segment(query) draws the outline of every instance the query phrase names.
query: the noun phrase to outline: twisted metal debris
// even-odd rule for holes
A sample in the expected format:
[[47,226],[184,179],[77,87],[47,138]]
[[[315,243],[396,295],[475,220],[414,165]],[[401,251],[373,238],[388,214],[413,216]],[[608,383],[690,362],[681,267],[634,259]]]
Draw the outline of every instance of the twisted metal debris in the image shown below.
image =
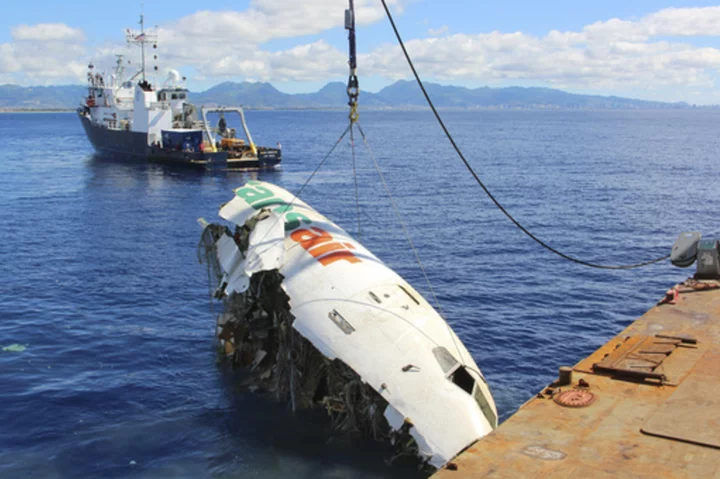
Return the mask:
[[[230,228],[217,224],[207,224],[198,246],[198,260],[207,265],[209,282],[218,286],[212,293],[213,298],[221,300],[222,309],[217,318],[218,350],[232,365],[245,373],[244,383],[273,397],[276,401],[288,403],[292,409],[323,408],[329,416],[335,431],[346,434],[356,434],[382,441],[390,441],[397,449],[390,462],[402,456],[417,457],[417,444],[409,432],[409,424],[397,431],[391,429],[384,415],[388,403],[354,371],[339,359],[329,360],[291,326],[295,318],[290,309],[289,298],[282,287],[283,277],[278,270],[262,271],[251,276],[249,288],[243,293],[224,294],[222,290],[223,271],[218,261],[216,244],[223,234],[232,236],[241,252],[247,252],[249,235],[259,218],[264,220],[267,210],[263,210],[257,217],[253,217],[231,234]],[[418,467],[428,467],[422,461]]]

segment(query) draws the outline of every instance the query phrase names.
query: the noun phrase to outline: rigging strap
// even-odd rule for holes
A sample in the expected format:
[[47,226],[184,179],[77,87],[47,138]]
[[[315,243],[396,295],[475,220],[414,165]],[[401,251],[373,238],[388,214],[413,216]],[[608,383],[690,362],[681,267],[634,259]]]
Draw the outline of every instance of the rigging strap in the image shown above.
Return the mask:
[[[329,158],[351,129],[352,124],[349,124],[331,148],[312,172],[307,179],[293,196],[292,200],[288,203],[286,211],[294,204],[295,200],[299,198],[305,188],[324,165]],[[280,221],[283,215],[278,215],[276,218],[275,223],[273,223],[273,227]],[[270,227],[265,234],[260,240],[261,243],[272,229]]]
[[[354,180],[355,192],[356,209],[357,219],[357,230],[358,238],[362,238],[361,219],[361,215],[359,193],[358,181],[356,165],[355,140],[352,127],[352,121],[350,124],[351,127],[349,132],[350,134],[351,154],[352,158],[352,167]],[[355,123],[359,127],[359,123]]]
[[488,197],[503,214],[520,230],[538,244],[549,251],[569,261],[585,266],[600,269],[617,270],[638,268],[660,262],[671,257],[668,255],[635,264],[619,265],[607,265],[592,263],[578,259],[556,249],[537,237],[511,215],[489,190],[466,159],[454,140],[435,107],[427,92],[421,79],[409,55],[385,0],[381,0],[383,7],[407,62],[431,110],[454,149],[472,176]]

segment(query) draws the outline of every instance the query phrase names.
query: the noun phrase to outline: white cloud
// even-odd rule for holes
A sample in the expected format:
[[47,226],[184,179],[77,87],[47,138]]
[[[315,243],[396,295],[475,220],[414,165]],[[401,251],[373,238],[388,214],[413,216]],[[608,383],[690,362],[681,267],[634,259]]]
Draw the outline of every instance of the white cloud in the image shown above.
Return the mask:
[[29,41],[66,42],[80,42],[84,41],[85,37],[83,33],[80,29],[70,27],[61,23],[53,23],[51,24],[39,24],[31,26],[27,25],[18,25],[11,30],[11,35],[15,41]]
[[[253,0],[248,10],[240,12],[230,11],[217,12],[209,11],[201,11],[185,17],[172,24],[167,25],[160,30],[161,37],[172,42],[186,42],[190,40],[208,44],[243,45],[260,45],[275,39],[295,37],[317,34],[329,29],[344,26],[344,12],[337,0]],[[372,0],[355,0],[356,25],[361,26],[373,23],[383,18],[385,14],[379,2]],[[403,0],[388,0],[388,4],[398,10],[402,8]]]
[[20,83],[49,83],[55,81],[77,82],[84,75],[85,67],[85,61],[82,57],[87,53],[84,45],[85,37],[81,30],[64,25],[57,24],[20,25],[12,29],[13,42],[0,44],[0,73],[6,79]]
[[[691,37],[703,36],[720,37],[720,7],[664,9],[636,20],[613,19],[592,23],[577,31],[551,31],[542,37],[514,31],[448,35],[448,26],[428,30],[429,37],[407,40],[406,45],[423,77],[451,82],[544,84],[565,88],[622,92],[650,87],[672,86],[679,91],[708,91],[720,67],[720,49],[693,45]],[[269,81],[321,81],[347,74],[346,52],[312,36],[344,25],[343,12],[336,0],[253,0],[246,10],[238,12],[201,11],[161,26],[159,30],[160,43],[158,67],[191,68],[209,83],[230,78]],[[24,84],[70,78],[83,82],[86,62],[90,57],[106,69],[112,65],[113,54],[127,49],[119,43],[96,48],[91,56],[82,30],[62,24],[18,25],[12,29],[12,42],[0,44],[0,78],[12,78]],[[360,74],[391,79],[407,78],[410,72],[396,44],[386,44],[359,56]],[[355,0],[358,27],[382,20],[385,14],[377,0]],[[297,45],[281,51],[269,51],[266,43],[283,38],[296,38]],[[390,0],[392,7],[398,12],[412,0]]]
[[225,55],[197,62],[195,66],[206,76],[213,77],[217,79],[238,77],[260,81],[318,81],[346,73],[347,55],[321,40],[312,43],[300,45],[289,49],[276,52],[270,52],[258,49],[245,49],[234,51],[225,51]]
[[[262,48],[263,44],[278,39],[314,35],[344,25],[344,12],[336,0],[253,0],[247,10],[239,12],[229,11],[220,12],[202,11],[187,16],[158,28],[160,47],[158,65],[161,70],[166,66],[180,67],[193,66],[203,75],[228,77],[232,76],[249,77],[266,80],[319,80],[334,71],[342,70],[347,60],[339,59],[339,52],[323,41],[315,41],[280,52],[270,52]],[[86,62],[91,58],[104,69],[110,69],[114,62],[114,54],[128,52],[122,44],[97,48],[91,55],[85,45],[85,37],[82,30],[59,24],[19,25],[12,29],[13,42],[0,45],[0,74],[19,83],[46,82],[50,79],[70,79],[76,82],[84,80]],[[384,18],[382,6],[374,0],[355,0],[357,26],[363,26]],[[409,0],[388,0],[388,4],[398,12]]]
[[[691,36],[720,36],[720,7],[663,9],[637,21],[614,19],[589,25],[578,32],[552,31],[541,37],[518,32],[512,33],[457,34],[436,38],[417,39],[406,42],[409,53],[423,76],[446,81],[461,80],[487,83],[521,81],[539,82],[555,86],[623,91],[631,87],[666,85],[709,88],[713,86],[712,79],[720,67],[720,49],[695,46],[683,38]],[[405,78],[410,74],[400,50],[397,46],[386,46],[361,57],[363,72],[392,79]]]
[[[226,11],[222,12],[200,11],[158,28],[161,63],[165,66],[192,66],[204,76],[223,78],[235,77],[255,79],[265,81],[317,81],[346,72],[347,55],[323,41],[314,40],[279,52],[271,52],[263,48],[264,43],[277,39],[315,35],[332,28],[342,28],[344,24],[344,9],[340,8],[337,0],[254,0],[248,9],[240,12]],[[381,20],[385,14],[380,3],[374,0],[355,0],[356,23],[359,27]],[[409,0],[389,0],[388,4],[396,11],[400,11]]]
[[433,36],[440,36],[448,32],[448,26],[446,25],[442,25],[444,26],[435,29],[433,28],[429,28],[428,31],[428,35]]
[[347,73],[347,55],[322,41],[300,46],[287,50],[274,53],[270,56],[269,65],[273,74],[267,78],[268,80],[276,78],[281,81],[308,81],[321,80]]
[[720,6],[713,7],[693,8],[669,8],[650,15],[646,17],[640,22],[641,26],[649,36],[720,36]]
[[12,73],[20,71],[20,64],[15,61],[15,50],[12,44],[4,43],[6,44],[0,44],[0,73]]

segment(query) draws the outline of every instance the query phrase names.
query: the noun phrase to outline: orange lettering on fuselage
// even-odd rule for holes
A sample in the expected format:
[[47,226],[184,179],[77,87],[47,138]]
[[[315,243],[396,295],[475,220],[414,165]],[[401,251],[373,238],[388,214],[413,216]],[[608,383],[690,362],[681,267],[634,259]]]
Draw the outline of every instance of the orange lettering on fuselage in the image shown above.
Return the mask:
[[314,247],[328,242],[333,241],[333,237],[325,231],[316,227],[312,227],[309,229],[302,229],[292,232],[291,237],[294,241],[298,242],[304,249],[308,250]]
[[344,260],[350,263],[358,263],[362,261],[359,258],[355,257],[353,253],[349,251],[345,250],[331,253],[319,259],[319,262],[325,266],[333,263],[337,261]]
[[291,238],[307,251],[322,264],[326,266],[337,261],[343,260],[352,264],[362,262],[349,250],[356,249],[351,243],[343,243],[335,242],[334,238],[327,232],[317,227],[312,227],[309,229],[301,229],[293,231],[290,236]]

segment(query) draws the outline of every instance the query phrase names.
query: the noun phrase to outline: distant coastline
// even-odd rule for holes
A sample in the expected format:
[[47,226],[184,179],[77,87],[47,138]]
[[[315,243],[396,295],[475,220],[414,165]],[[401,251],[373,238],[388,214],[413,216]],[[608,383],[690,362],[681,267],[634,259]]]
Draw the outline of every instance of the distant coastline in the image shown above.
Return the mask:
[[[550,88],[533,87],[471,88],[435,84],[428,81],[425,86],[436,107],[445,110],[495,111],[500,110],[558,110],[563,111],[719,109],[717,105],[694,105],[683,102],[662,102],[611,96],[576,94]],[[269,83],[253,82],[223,82],[203,92],[190,92],[190,101],[196,105],[242,105],[248,109],[261,110],[346,110],[347,100],[346,84],[340,82],[330,82],[316,92],[291,94],[282,92]],[[43,86],[25,87],[15,85],[0,85],[0,112],[60,112],[73,111],[87,95],[87,87],[80,85]],[[359,103],[362,110],[424,110],[428,108],[422,93],[415,82],[400,80],[376,92],[361,91]]]
[[[535,111],[555,111],[559,112],[582,111],[589,112],[612,111],[634,111],[638,112],[647,111],[679,111],[720,110],[720,105],[697,106],[693,105],[686,108],[653,108],[631,107],[599,108],[576,108],[534,105],[522,106],[512,106],[498,105],[500,106],[476,107],[437,107],[437,110],[442,111],[470,112],[475,111],[481,112],[524,111],[530,112]],[[335,111],[342,112],[347,111],[347,107],[255,107],[244,105],[244,109],[250,111]],[[76,108],[0,108],[0,114],[22,113],[27,114],[52,113],[74,113]],[[416,106],[409,106],[385,107],[369,106],[361,107],[362,111],[412,112],[431,111],[430,107]],[[205,106],[216,106],[217,104],[209,103]]]
[[76,110],[67,108],[11,108],[10,108],[0,108],[0,113],[70,113]]

